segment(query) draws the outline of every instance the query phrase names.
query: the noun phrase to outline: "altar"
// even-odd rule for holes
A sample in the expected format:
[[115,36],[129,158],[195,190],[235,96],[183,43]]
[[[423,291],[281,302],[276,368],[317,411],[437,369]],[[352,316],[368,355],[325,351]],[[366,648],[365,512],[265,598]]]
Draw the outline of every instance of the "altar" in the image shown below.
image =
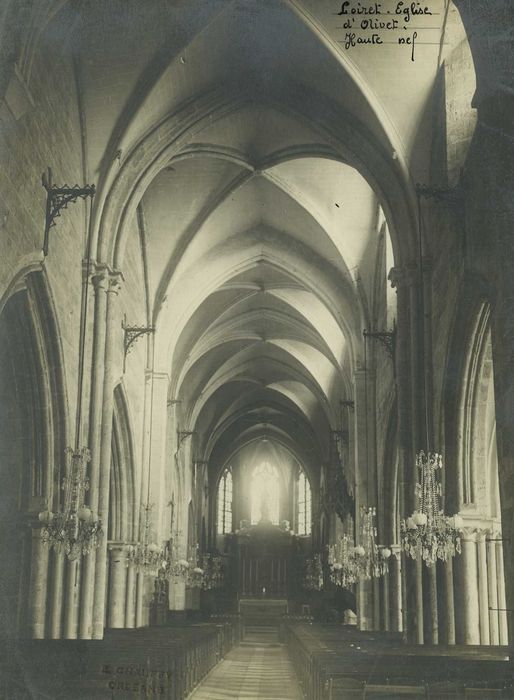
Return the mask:
[[251,598],[286,600],[295,594],[299,578],[297,555],[298,544],[295,537],[287,530],[280,528],[265,520],[261,520],[258,524],[241,530],[237,534],[237,551],[238,593],[240,599]]

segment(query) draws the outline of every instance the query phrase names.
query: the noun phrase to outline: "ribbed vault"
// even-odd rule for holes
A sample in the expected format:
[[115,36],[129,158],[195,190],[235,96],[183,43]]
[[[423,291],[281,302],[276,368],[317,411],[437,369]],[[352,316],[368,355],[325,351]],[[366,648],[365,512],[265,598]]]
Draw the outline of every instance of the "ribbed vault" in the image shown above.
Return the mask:
[[[353,373],[363,360],[362,329],[369,327],[374,301],[379,237],[385,234],[398,262],[413,257],[415,224],[412,185],[407,176],[410,152],[421,127],[419,117],[436,74],[432,67],[417,73],[417,90],[410,90],[408,110],[387,102],[371,52],[356,54],[358,66],[347,59],[328,18],[334,7],[326,3],[274,0],[264,3],[198,1],[193,12],[182,6],[171,16],[156,6],[148,7],[122,84],[113,84],[108,101],[92,103],[90,95],[98,96],[98,78],[104,80],[123,48],[115,35],[109,41],[83,18],[80,45],[95,56],[83,78],[84,107],[89,124],[112,124],[111,134],[90,128],[87,169],[100,175],[92,225],[97,258],[122,269],[136,214],[145,257],[149,320],[155,327],[153,369],[170,377],[169,403],[179,406],[179,428],[196,433],[196,456],[222,465],[234,450],[268,433],[310,469],[317,469],[328,453],[331,429],[338,428],[340,400],[352,394]],[[143,28],[147,25],[161,29],[152,32],[153,47]]]

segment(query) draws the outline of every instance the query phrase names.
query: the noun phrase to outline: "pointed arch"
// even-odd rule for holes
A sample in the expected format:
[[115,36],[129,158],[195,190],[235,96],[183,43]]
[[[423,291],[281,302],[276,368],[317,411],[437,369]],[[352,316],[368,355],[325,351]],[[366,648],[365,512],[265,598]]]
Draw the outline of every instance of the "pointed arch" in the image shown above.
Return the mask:
[[[0,467],[1,494],[0,507],[2,518],[0,525],[0,542],[6,543],[6,550],[0,547],[2,559],[7,575],[0,602],[5,634],[14,635],[28,628],[30,636],[45,637],[44,623],[36,623],[30,605],[36,586],[46,606],[49,552],[40,550],[41,544],[30,536],[30,530],[23,524],[28,516],[34,517],[43,509],[59,510],[61,492],[60,485],[63,474],[65,447],[68,442],[66,418],[66,397],[62,356],[56,316],[48,283],[44,271],[31,268],[19,273],[10,285],[2,301],[0,316]],[[24,539],[23,546],[12,549],[10,533],[3,529],[8,522],[10,531],[19,524]]]
[[126,393],[122,383],[114,388],[113,421],[112,443],[111,454],[110,497],[108,535],[109,540],[123,542],[131,541],[136,538],[137,529],[138,509],[135,498],[135,465],[133,437]]

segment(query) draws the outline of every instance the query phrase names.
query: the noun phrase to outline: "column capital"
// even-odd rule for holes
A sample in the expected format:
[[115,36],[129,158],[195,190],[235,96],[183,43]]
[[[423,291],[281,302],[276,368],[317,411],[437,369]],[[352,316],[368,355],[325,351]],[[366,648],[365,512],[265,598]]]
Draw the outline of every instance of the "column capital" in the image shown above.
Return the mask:
[[464,527],[461,531],[461,542],[476,542],[477,536],[477,529],[472,527]]
[[397,559],[401,558],[402,549],[400,544],[396,543],[394,544],[389,545],[389,549],[391,550],[393,556]]
[[356,364],[357,365],[353,371],[354,380],[363,382],[367,380],[369,382],[375,379],[376,373],[375,369],[365,368],[361,359],[357,359]]
[[353,374],[354,380],[359,381],[364,381],[366,377],[366,369],[363,367],[358,363],[357,367],[353,370]]
[[111,267],[104,263],[98,263],[94,261],[89,261],[83,260],[83,267],[88,268],[92,283],[96,290],[100,290],[101,289],[107,292],[111,292],[118,293],[121,286],[122,281],[124,281],[123,273],[119,270],[112,269]]
[[111,541],[107,543],[107,547],[112,556],[118,555],[122,557],[126,556],[128,553],[130,545],[124,542]]
[[392,288],[397,289],[405,287],[407,282],[406,271],[404,267],[392,267],[389,272],[388,277]]
[[476,534],[476,540],[478,543],[482,543],[486,541],[487,533],[487,531],[483,529],[477,529]]
[[122,283],[124,279],[123,273],[119,270],[114,270],[110,269],[108,273],[108,285],[106,289],[107,293],[118,294],[121,289]]
[[107,284],[108,270],[108,266],[104,264],[100,264],[95,261],[91,261],[83,260],[83,266],[87,268],[89,265],[89,273],[92,283],[96,290],[105,289]]
[[[420,278],[420,273],[418,261],[412,260],[404,265],[391,268],[388,275],[389,280],[392,288],[401,289],[409,288],[419,284]],[[431,273],[432,267],[431,258],[427,257],[423,257],[423,269],[424,275]]]

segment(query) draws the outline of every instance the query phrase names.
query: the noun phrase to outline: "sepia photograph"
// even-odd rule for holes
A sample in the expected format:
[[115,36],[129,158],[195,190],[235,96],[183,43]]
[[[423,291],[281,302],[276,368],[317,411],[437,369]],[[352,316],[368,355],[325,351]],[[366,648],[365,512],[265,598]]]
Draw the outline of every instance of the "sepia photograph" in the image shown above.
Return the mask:
[[0,0],[0,697],[9,700],[231,700],[464,700],[514,697],[514,435],[514,1],[501,0]]

